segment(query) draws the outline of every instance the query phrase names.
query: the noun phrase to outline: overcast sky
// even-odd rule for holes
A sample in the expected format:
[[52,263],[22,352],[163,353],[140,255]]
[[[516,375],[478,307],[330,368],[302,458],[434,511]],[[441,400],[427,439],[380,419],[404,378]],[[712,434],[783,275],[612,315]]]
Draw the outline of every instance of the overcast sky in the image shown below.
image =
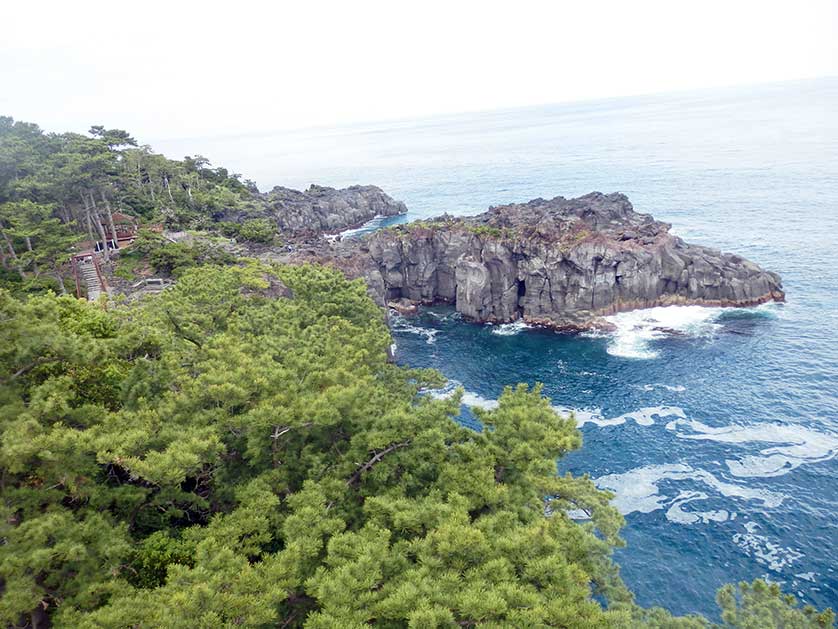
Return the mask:
[[49,130],[86,130],[92,123],[126,128],[143,141],[265,131],[678,90],[838,75],[838,0],[625,0],[468,2],[425,0],[413,2],[348,0],[329,2],[319,0],[196,2],[178,0],[129,2],[5,0],[0,9],[0,113],[36,123]]

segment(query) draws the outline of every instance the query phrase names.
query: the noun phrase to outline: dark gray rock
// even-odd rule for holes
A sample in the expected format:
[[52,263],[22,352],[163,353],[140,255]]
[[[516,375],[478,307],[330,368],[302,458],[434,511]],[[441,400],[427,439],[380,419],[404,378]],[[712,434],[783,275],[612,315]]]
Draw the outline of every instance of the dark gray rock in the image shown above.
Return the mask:
[[256,201],[261,215],[268,216],[275,220],[280,231],[295,234],[322,232],[335,232],[359,226],[377,216],[392,216],[405,213],[407,209],[404,203],[393,199],[376,186],[353,186],[341,189],[313,185],[303,192],[282,187],[276,187],[268,193],[256,195]]
[[625,195],[592,193],[576,199],[557,198],[491,208],[480,216],[458,219],[447,217],[378,231],[358,246],[353,268],[366,278],[379,303],[406,299],[422,303],[447,302],[472,321],[507,322],[520,318],[533,323],[559,328],[590,327],[599,317],[621,311],[664,305],[695,304],[714,306],[749,306],[784,298],[780,277],[738,256],[690,244],[669,233],[670,225],[636,212]]

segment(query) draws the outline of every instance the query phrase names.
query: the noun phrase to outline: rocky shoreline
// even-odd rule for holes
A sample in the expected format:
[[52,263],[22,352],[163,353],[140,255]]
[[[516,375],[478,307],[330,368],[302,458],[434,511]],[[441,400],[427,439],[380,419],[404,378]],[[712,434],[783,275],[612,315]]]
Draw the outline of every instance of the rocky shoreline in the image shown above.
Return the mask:
[[564,330],[580,330],[607,327],[602,317],[620,312],[659,306],[682,305],[746,307],[785,299],[780,277],[739,256],[687,243],[669,232],[671,225],[635,211],[625,195],[594,193],[575,199],[556,198],[490,208],[484,214],[467,218],[442,217],[381,230],[354,245],[355,253],[328,254],[330,261],[346,268],[365,278],[378,302],[409,310],[411,304],[448,303],[467,319],[477,322],[509,323],[520,319],[529,324]]
[[[671,225],[635,211],[625,194],[595,192],[573,199],[558,197],[493,207],[481,214],[469,217],[442,216],[383,228],[362,237],[342,239],[335,234],[363,225],[374,217],[404,214],[408,209],[375,186],[355,186],[340,190],[314,185],[304,192],[279,187],[260,197],[258,212],[276,222],[283,241],[283,247],[236,245],[235,255],[250,255],[267,261],[296,264],[310,262],[339,267],[348,277],[364,279],[374,300],[382,307],[413,315],[420,305],[451,304],[467,321],[502,324],[517,321],[563,331],[579,331],[610,328],[604,317],[621,312],[661,306],[688,305],[723,307],[747,307],[785,299],[780,276],[734,254],[687,243],[670,232]],[[224,220],[243,220],[254,215],[252,210],[245,216],[227,216]]]
[[404,203],[393,199],[376,186],[366,185],[357,185],[342,189],[311,185],[305,192],[277,186],[268,192],[255,194],[251,208],[234,212],[224,212],[215,218],[223,220],[241,221],[247,218],[269,218],[275,222],[279,231],[286,236],[296,237],[324,233],[333,234],[362,225],[376,216],[393,216],[406,213],[407,209]]

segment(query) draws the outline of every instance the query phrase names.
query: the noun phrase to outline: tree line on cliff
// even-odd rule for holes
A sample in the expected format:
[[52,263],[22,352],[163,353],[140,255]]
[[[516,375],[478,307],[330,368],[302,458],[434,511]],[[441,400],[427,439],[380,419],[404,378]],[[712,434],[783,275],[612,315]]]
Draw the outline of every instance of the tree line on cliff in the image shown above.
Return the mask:
[[73,244],[83,240],[99,244],[106,261],[111,253],[102,243],[117,239],[113,215],[118,211],[147,223],[158,223],[171,228],[208,227],[256,241],[270,240],[276,228],[264,221],[253,220],[244,225],[214,222],[213,217],[223,210],[246,207],[253,202],[256,185],[221,167],[213,168],[207,159],[197,155],[174,161],[154,152],[148,145],[139,145],[127,131],[93,126],[88,133],[46,133],[36,125],[0,116],[0,285],[30,293],[51,289],[65,293],[68,274],[67,257]]

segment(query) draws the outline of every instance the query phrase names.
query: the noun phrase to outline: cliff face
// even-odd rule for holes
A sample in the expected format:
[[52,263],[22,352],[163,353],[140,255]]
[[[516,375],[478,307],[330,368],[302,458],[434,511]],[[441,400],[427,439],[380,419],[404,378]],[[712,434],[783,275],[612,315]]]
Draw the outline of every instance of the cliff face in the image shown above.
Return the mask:
[[276,187],[268,193],[258,195],[257,199],[265,214],[275,219],[280,231],[295,233],[335,232],[360,225],[377,216],[391,216],[404,213],[408,210],[403,203],[393,199],[376,186],[353,186],[343,189],[337,189],[313,185],[304,192],[282,187]]
[[370,259],[363,273],[381,301],[405,299],[423,303],[450,302],[465,316],[476,321],[507,322],[518,319],[559,328],[586,327],[599,316],[637,308],[677,304],[748,306],[784,298],[780,277],[736,255],[689,244],[669,233],[670,225],[634,211],[625,195],[592,193],[576,199],[554,198],[498,207],[476,217],[457,219],[446,217],[377,232],[362,245]]

